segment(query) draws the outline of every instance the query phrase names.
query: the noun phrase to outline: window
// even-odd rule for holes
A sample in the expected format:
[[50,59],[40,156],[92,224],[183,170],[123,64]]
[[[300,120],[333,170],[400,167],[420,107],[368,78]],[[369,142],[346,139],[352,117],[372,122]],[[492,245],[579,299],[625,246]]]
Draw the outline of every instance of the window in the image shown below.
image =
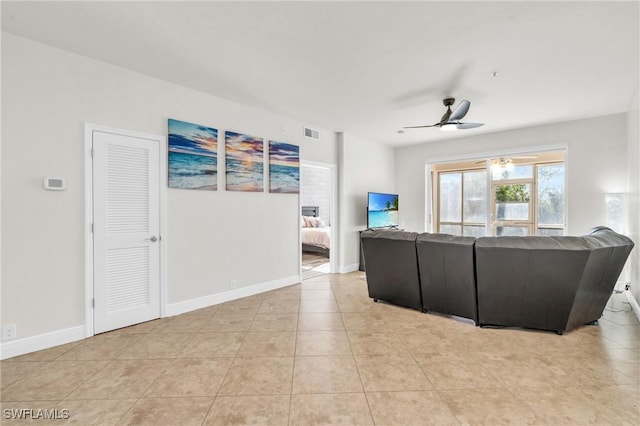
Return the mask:
[[494,230],[493,235],[502,236],[525,236],[533,234],[532,229],[534,220],[532,191],[534,186],[533,171],[534,165],[521,165],[515,166],[511,163],[504,164],[496,163],[491,165],[492,171],[492,225]]
[[476,236],[483,236],[486,232],[486,170],[470,170],[466,171],[439,173],[439,232],[455,235]]
[[564,228],[564,178],[565,170],[563,163],[537,165],[537,227],[538,235],[562,235]]
[[485,160],[472,160],[463,162],[437,165],[432,168],[434,201],[435,232],[476,237],[487,235],[506,236],[550,235],[563,235],[565,225],[564,191],[565,169],[562,151],[523,156],[519,159],[498,158]]

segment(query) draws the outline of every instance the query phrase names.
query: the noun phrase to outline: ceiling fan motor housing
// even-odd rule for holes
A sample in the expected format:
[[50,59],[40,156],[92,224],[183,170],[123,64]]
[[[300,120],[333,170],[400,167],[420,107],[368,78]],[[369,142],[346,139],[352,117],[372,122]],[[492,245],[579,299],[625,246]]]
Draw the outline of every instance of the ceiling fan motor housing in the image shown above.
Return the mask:
[[448,107],[454,104],[455,100],[456,99],[452,97],[448,97],[443,99],[443,104]]

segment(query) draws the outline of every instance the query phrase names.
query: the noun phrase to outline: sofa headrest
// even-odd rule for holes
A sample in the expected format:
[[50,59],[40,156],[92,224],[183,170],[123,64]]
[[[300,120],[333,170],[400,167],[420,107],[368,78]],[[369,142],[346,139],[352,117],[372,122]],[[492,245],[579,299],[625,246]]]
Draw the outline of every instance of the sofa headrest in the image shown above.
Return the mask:
[[529,250],[555,250],[584,251],[590,250],[589,246],[582,237],[562,236],[530,236],[526,237],[508,236],[503,236],[499,237],[481,237],[476,240],[476,247],[481,248],[505,248]]
[[599,226],[592,229],[589,234],[582,237],[588,245],[594,248],[607,247],[629,246],[633,249],[634,244],[632,240],[626,236],[618,233],[607,227],[603,226]]
[[540,250],[591,250],[599,248],[627,246],[633,247],[634,244],[631,239],[604,226],[599,226],[590,230],[590,234],[581,237],[567,236],[543,236],[511,237],[507,236],[499,237],[481,237],[476,240],[476,247],[482,247],[511,248],[519,249]]
[[610,227],[600,225],[600,226],[593,227],[586,235],[591,235],[595,233],[606,232],[616,232],[609,228]]
[[476,239],[475,237],[463,236],[456,236],[448,234],[436,233],[423,233],[417,236],[417,243],[424,242],[428,242],[448,244],[471,245],[475,243]]
[[361,238],[366,239],[384,239],[400,241],[415,241],[418,235],[416,232],[412,232],[395,230],[379,229],[381,230],[369,230],[365,231],[361,234]]

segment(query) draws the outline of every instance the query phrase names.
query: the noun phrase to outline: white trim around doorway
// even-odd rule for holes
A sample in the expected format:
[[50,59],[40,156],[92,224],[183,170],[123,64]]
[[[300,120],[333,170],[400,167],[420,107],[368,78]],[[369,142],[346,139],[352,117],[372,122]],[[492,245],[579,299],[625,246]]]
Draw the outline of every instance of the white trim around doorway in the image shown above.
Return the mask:
[[[333,164],[311,161],[301,161],[300,163],[301,167],[313,167],[327,169],[331,170],[332,181],[331,196],[331,206],[330,210],[331,224],[331,228],[330,241],[331,245],[330,250],[330,273],[338,273],[338,261],[339,257],[338,234],[339,225],[337,211],[338,180],[337,165]],[[299,266],[299,272],[301,278],[302,276],[302,254],[300,251]],[[299,198],[298,212],[301,212],[301,196]],[[299,242],[298,246],[301,247],[301,234],[299,230]]]

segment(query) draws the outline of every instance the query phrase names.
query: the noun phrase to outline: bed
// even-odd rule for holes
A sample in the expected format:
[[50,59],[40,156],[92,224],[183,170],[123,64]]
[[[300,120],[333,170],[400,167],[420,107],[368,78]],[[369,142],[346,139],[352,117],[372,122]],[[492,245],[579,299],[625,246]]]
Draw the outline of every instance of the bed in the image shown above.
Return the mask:
[[321,253],[328,257],[330,252],[330,234],[331,228],[325,225],[319,218],[319,206],[303,206],[302,209],[301,227],[302,245],[302,251],[308,252]]

